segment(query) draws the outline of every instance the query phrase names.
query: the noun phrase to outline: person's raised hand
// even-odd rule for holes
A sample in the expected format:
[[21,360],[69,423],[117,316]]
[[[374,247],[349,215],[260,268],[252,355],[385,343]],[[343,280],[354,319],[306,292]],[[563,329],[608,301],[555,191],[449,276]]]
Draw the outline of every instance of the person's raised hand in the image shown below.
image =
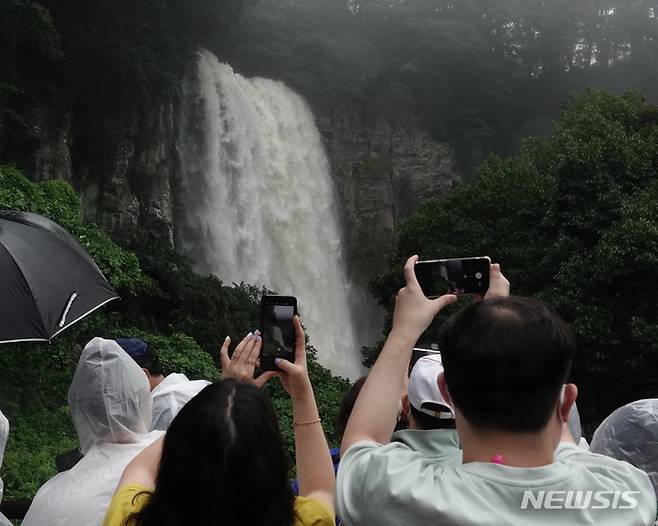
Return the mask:
[[458,298],[453,294],[447,294],[435,299],[428,299],[424,294],[417,280],[415,273],[415,265],[418,259],[417,255],[409,258],[404,267],[404,271],[406,283],[405,287],[400,290],[396,298],[393,322],[392,332],[397,332],[407,337],[417,339],[424,332],[441,309],[455,302]]
[[281,358],[276,358],[275,363],[280,369],[279,376],[284,388],[289,394],[294,399],[313,394],[310,380],[308,374],[305,341],[305,337],[299,316],[293,316],[293,324],[295,332],[295,359],[294,363]]
[[499,264],[492,264],[490,268],[490,272],[489,287],[483,299],[489,299],[499,297],[506,297],[510,295],[510,284],[509,282],[502,273]]
[[278,373],[270,371],[265,372],[256,378],[254,378],[254,373],[259,357],[262,344],[262,338],[257,330],[255,333],[249,333],[237,346],[231,358],[227,355],[230,342],[230,337],[227,336],[220,350],[220,358],[222,369],[222,380],[229,378],[248,383],[261,387],[271,378]]

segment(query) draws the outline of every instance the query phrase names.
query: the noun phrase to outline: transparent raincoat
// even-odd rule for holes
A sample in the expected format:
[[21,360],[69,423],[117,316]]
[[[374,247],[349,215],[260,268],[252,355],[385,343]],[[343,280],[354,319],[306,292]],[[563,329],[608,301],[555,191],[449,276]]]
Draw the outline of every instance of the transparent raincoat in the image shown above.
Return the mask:
[[69,390],[69,406],[84,457],[72,468],[55,476],[40,488],[22,524],[28,526],[100,526],[124,468],[143,448],[162,435],[161,432],[148,432],[152,416],[152,401],[148,382],[142,370],[113,340],[95,338],[87,344],[82,353]]
[[[2,464],[5,449],[8,440],[9,430],[9,423],[6,417],[0,411],[0,467]],[[11,524],[5,516],[0,512],[0,526],[10,526]],[[4,490],[4,485],[0,477],[0,501],[1,503]]]
[[605,455],[619,460],[623,460],[646,472],[654,486],[654,490],[658,493],[658,399],[646,399],[633,402],[619,408],[606,418],[594,433],[590,447],[591,452]]
[[152,429],[166,431],[174,418],[186,403],[210,383],[204,380],[198,380],[190,381],[184,374],[172,373],[167,376],[152,392],[153,400],[153,410]]

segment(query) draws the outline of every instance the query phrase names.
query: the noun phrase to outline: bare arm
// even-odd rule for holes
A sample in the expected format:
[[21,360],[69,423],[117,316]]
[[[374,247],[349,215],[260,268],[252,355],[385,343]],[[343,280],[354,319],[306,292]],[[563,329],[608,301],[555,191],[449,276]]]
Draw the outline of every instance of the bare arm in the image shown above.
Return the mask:
[[312,387],[307,370],[304,332],[297,316],[293,319],[296,335],[296,351],[294,364],[282,359],[277,359],[277,364],[281,370],[280,377],[285,389],[291,396],[293,411],[297,471],[300,490],[300,495],[320,500],[334,511],[335,479],[333,464],[320,419]]
[[154,488],[162,451],[164,436],[152,443],[144,449],[127,465],[119,482],[118,488],[133,483],[143,485],[150,488]]
[[[351,416],[346,427],[341,446],[343,452],[358,441],[367,440],[385,444],[389,442],[396,423],[398,403],[406,381],[406,374],[413,346],[441,309],[455,302],[457,298],[450,294],[431,300],[425,297],[416,278],[414,269],[418,256],[413,256],[407,260],[404,268],[406,285],[397,295],[392,329],[380,354],[370,373],[358,398]],[[490,284],[485,299],[501,296],[509,296],[510,283],[502,274],[498,264],[491,265]]]
[[333,510],[335,487],[335,478],[332,461],[319,417],[318,411],[307,369],[304,333],[299,318],[295,316],[293,323],[296,333],[295,364],[284,360],[276,360],[281,372],[266,372],[257,378],[252,378],[262,343],[260,334],[248,334],[236,347],[232,360],[228,356],[228,347],[231,339],[226,338],[220,352],[222,367],[222,379],[234,378],[240,381],[249,382],[261,387],[273,376],[279,376],[292,401],[297,464],[297,470],[301,495],[321,500]]
[[416,279],[414,267],[418,257],[414,256],[407,260],[404,268],[406,281],[406,286],[400,290],[396,300],[392,330],[359,395],[343,436],[341,451],[345,452],[351,446],[357,442],[367,440],[383,443],[388,443],[395,427],[399,400],[404,386],[406,371],[414,344],[442,308],[456,301],[456,295],[445,295],[431,301],[425,297]]

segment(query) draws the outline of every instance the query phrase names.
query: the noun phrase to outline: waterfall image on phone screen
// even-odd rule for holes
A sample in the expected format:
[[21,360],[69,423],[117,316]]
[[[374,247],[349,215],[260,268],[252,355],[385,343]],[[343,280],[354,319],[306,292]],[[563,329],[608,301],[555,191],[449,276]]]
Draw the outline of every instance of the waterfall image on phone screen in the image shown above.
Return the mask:
[[183,79],[183,96],[177,142],[180,164],[177,177],[177,248],[193,260],[199,272],[214,274],[227,284],[243,282],[263,286],[278,293],[297,296],[301,315],[310,337],[310,343],[318,349],[320,361],[335,373],[354,378],[360,374],[360,345],[365,343],[356,336],[353,296],[367,293],[351,286],[346,276],[339,222],[329,164],[313,115],[305,101],[280,81],[242,77],[208,51],[203,50],[199,52],[196,73]]

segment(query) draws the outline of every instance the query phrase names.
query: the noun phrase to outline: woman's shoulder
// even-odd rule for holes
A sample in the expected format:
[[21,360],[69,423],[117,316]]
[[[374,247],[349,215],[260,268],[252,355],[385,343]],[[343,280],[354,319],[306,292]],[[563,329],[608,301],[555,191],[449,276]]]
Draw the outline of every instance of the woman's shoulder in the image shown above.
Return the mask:
[[294,526],[335,526],[335,519],[333,511],[323,502],[317,499],[297,496],[295,499],[294,507],[295,515],[295,521]]

